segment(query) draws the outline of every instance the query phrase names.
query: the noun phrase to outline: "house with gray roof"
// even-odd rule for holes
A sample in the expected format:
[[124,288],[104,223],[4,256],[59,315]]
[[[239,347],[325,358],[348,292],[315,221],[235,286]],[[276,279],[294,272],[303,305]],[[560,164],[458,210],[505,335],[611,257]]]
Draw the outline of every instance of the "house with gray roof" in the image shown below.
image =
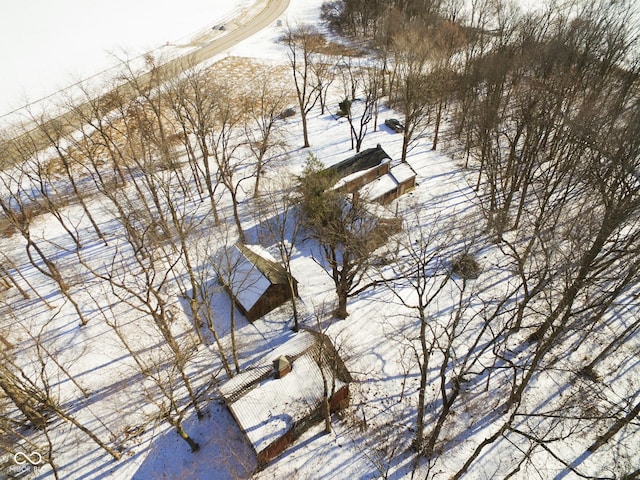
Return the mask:
[[324,334],[302,329],[289,340],[237,375],[230,379],[219,388],[224,402],[256,453],[259,467],[263,466],[284,451],[312,426],[322,421],[324,416],[322,407],[327,394],[331,412],[348,406],[350,375],[329,339]]

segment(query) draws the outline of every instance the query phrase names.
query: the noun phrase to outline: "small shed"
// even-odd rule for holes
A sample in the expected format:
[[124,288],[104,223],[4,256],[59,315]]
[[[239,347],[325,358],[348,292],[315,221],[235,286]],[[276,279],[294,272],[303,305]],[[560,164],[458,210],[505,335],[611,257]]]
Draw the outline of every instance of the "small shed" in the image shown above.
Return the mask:
[[369,201],[386,204],[415,188],[416,173],[408,163],[404,162],[399,162],[390,167],[387,172],[366,184],[360,189],[360,194]]
[[297,295],[297,281],[287,273],[286,269],[265,249],[258,245],[249,245],[237,244],[221,250],[214,262],[218,275],[218,280],[229,292],[238,307],[248,320],[253,322],[292,298],[292,286],[294,295]]
[[220,387],[220,392],[230,412],[256,452],[259,467],[263,466],[281,453],[312,426],[323,420],[322,405],[326,387],[330,397],[329,401],[331,412],[348,406],[350,375],[330,341],[325,335],[303,329],[291,339],[239,374],[229,380]]

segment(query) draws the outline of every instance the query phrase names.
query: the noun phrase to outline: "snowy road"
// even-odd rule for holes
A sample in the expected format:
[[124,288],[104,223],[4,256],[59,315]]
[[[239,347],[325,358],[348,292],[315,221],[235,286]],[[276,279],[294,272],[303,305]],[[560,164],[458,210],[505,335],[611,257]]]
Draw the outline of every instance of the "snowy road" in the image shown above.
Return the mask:
[[[234,19],[234,27],[228,29],[225,34],[211,39],[195,50],[169,61],[157,69],[156,73],[166,77],[182,70],[184,66],[193,66],[209,59],[225,51],[275,22],[288,8],[290,0],[267,0],[263,2],[257,2],[257,12],[249,12],[246,16]],[[90,113],[90,105],[85,104],[80,106],[72,112],[65,113],[45,122],[48,124],[65,125],[81,111],[85,113]],[[137,79],[138,85],[143,85],[149,82],[151,74],[144,74]],[[121,94],[125,94],[130,87],[126,84],[116,88]],[[33,132],[28,132],[15,138],[16,140],[33,134]],[[72,132],[69,128],[67,134]]]
[[289,5],[289,0],[267,0],[267,5],[261,10],[251,17],[248,21],[237,28],[228,32],[225,36],[210,42],[198,50],[176,61],[183,62],[187,60],[187,66],[190,60],[194,63],[199,63],[225,51],[243,40],[248,38],[268,26],[275,21],[285,12]]

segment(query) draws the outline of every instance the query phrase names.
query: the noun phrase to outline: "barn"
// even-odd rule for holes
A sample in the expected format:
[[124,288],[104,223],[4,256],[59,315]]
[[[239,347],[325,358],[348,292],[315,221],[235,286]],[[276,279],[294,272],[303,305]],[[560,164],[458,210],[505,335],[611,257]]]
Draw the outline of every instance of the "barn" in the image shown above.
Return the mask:
[[249,321],[253,322],[291,299],[292,295],[297,295],[297,281],[287,273],[286,269],[265,249],[259,245],[249,245],[237,244],[220,251],[212,263],[216,266],[219,282],[225,287],[232,297],[236,305]]
[[256,453],[259,468],[283,452],[311,427],[323,420],[322,405],[326,386],[330,394],[330,411],[336,411],[348,405],[350,375],[329,339],[320,333],[302,330],[285,343],[222,385],[220,391],[224,402]]

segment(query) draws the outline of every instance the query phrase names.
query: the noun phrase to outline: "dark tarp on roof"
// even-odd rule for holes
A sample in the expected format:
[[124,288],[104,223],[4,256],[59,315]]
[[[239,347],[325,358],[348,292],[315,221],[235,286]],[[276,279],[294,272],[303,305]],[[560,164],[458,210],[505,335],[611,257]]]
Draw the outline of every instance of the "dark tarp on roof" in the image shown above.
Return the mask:
[[389,155],[378,145],[377,147],[366,149],[351,157],[327,168],[327,170],[334,172],[341,178],[356,172],[366,170],[382,163],[386,159],[390,159]]

